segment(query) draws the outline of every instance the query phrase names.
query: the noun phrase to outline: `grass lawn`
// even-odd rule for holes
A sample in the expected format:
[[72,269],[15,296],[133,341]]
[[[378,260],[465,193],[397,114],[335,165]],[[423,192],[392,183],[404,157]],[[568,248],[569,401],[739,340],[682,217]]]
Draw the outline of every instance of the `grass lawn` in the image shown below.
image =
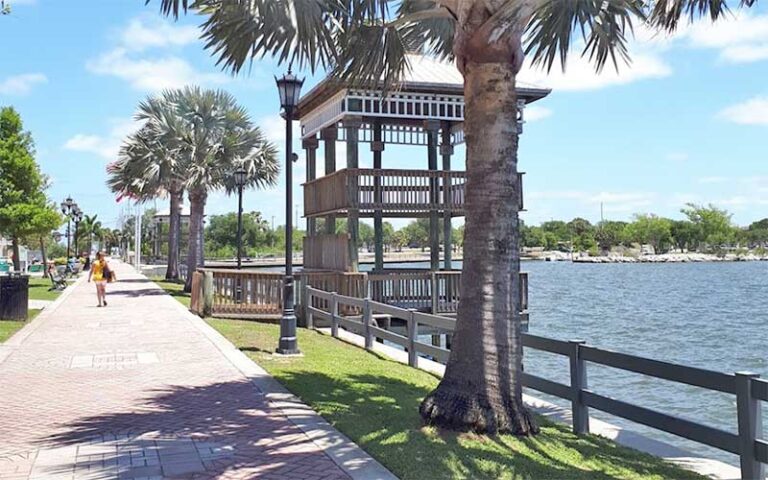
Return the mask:
[[616,478],[639,479],[701,479],[705,478],[667,463],[658,458],[629,449],[597,436],[574,436],[566,426],[549,423],[539,418],[543,430],[537,437],[521,438],[507,435],[487,436],[465,433],[442,432],[422,425],[417,409],[421,399],[438,384],[438,379],[430,374],[383,358],[316,332],[299,329],[299,345],[305,356],[298,358],[276,358],[271,355],[277,345],[279,326],[246,321],[208,319],[209,323],[327,420],[402,479],[577,479],[604,480]]
[[61,293],[61,291],[49,291],[52,284],[49,278],[30,277],[29,282],[29,299],[40,300],[47,300],[54,301]]
[[180,280],[178,281],[169,281],[159,277],[151,278],[151,279],[172,296],[189,309],[191,297],[189,293],[183,292],[184,282]]
[[[0,320],[0,343],[4,342],[24,326],[27,322],[19,321],[8,321]],[[28,309],[28,321],[33,320],[41,311],[40,309]]]

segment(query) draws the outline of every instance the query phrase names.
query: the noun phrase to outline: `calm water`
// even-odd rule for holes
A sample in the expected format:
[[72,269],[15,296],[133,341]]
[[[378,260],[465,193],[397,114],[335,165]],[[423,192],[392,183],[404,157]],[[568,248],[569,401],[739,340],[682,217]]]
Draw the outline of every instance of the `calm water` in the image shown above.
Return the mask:
[[[768,262],[673,264],[574,264],[566,262],[523,262],[523,270],[529,272],[530,333],[564,340],[583,339],[593,346],[665,361],[731,373],[744,370],[756,372],[768,378]],[[734,432],[736,428],[735,396],[713,392],[588,363],[590,389],[602,394]],[[699,454],[738,465],[738,457],[592,410],[591,415],[624,426]],[[542,352],[527,351],[525,359],[526,371],[558,382],[569,383],[567,358]],[[388,268],[407,267],[428,267],[426,263],[390,264]],[[561,400],[530,392],[560,405],[568,405]]]
[[[564,340],[582,339],[594,346],[665,361],[726,372],[750,370],[768,377],[768,262],[675,264],[574,264],[566,262],[525,262],[522,269],[529,272],[530,333]],[[599,393],[734,432],[736,428],[735,396],[717,393],[588,363],[590,389]],[[699,454],[737,464],[736,456],[694,443],[592,410],[592,415],[674,444]],[[569,383],[567,358],[542,352],[527,351],[525,361],[526,371],[558,382]],[[546,397],[555,403],[566,405],[562,400]]]

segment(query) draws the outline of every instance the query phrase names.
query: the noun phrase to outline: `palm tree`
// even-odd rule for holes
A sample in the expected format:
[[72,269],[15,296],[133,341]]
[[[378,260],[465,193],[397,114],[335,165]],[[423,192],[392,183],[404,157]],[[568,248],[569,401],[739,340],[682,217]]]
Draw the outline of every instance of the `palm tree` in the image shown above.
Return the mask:
[[136,119],[144,122],[142,127],[124,140],[118,160],[108,166],[109,177],[108,184],[113,192],[142,201],[147,201],[167,194],[170,200],[168,246],[168,263],[165,279],[176,280],[180,276],[178,271],[181,231],[181,212],[183,203],[184,185],[183,173],[176,151],[175,126],[179,120],[175,116],[175,107],[165,101],[164,97],[150,97],[139,105]]
[[[94,239],[100,240],[102,237],[102,223],[98,219],[96,214],[91,216],[85,215],[80,223],[78,227],[78,239],[87,239],[87,252],[90,252],[92,248],[92,244]],[[79,252],[77,252],[78,256]]]
[[325,67],[343,80],[364,84],[381,80],[392,86],[408,66],[406,52],[414,50],[455,61],[464,78],[466,162],[467,166],[466,229],[461,299],[452,349],[443,379],[422,403],[420,410],[425,422],[452,429],[525,434],[537,432],[536,424],[522,403],[520,322],[519,313],[519,223],[516,201],[520,187],[517,180],[517,108],[515,84],[526,54],[531,54],[533,63],[551,69],[557,60],[564,66],[572,44],[583,41],[583,52],[599,70],[609,61],[616,67],[629,59],[628,37],[636,20],[673,32],[681,19],[705,16],[718,20],[727,10],[728,3],[751,7],[757,0],[523,0],[167,0],[158,0],[163,14],[177,16],[190,7],[206,18],[202,26],[205,43],[225,68],[237,73],[254,59],[267,55],[315,70]]

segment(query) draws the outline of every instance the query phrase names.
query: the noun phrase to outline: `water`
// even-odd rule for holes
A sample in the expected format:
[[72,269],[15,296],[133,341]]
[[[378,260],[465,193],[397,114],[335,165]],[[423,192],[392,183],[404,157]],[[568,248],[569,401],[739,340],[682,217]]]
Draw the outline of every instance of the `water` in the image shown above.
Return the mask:
[[[523,262],[523,270],[529,272],[530,333],[564,340],[581,339],[593,346],[664,361],[731,373],[746,370],[768,376],[768,262],[649,264],[574,264],[567,262]],[[589,388],[601,394],[733,432],[736,428],[735,395],[717,393],[589,363]],[[592,410],[591,415],[673,444],[697,454],[738,465],[736,456]],[[569,383],[567,358],[553,354],[528,350],[524,361],[527,372],[563,383]],[[389,268],[426,268],[429,263],[389,264]],[[565,406],[567,402],[531,391],[535,395]]]

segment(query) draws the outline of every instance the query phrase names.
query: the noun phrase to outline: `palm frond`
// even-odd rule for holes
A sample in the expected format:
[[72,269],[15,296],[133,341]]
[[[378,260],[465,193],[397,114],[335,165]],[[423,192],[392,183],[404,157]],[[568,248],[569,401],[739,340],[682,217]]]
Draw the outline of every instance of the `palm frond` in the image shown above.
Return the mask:
[[526,32],[526,54],[532,54],[532,63],[551,70],[557,59],[564,70],[571,47],[579,40],[584,42],[583,55],[587,55],[594,64],[597,71],[601,70],[609,59],[617,69],[620,61],[629,62],[627,46],[633,27],[633,19],[646,20],[646,6],[644,0],[551,0],[540,4],[534,10]]
[[[656,0],[653,5],[650,15],[650,21],[652,25],[666,30],[671,32],[677,29],[681,20],[687,20],[690,22],[700,17],[708,17],[713,21],[717,20],[722,16],[728,13],[730,8],[728,0]],[[729,3],[736,4],[740,7],[751,7],[757,4],[757,0],[737,0]]]

